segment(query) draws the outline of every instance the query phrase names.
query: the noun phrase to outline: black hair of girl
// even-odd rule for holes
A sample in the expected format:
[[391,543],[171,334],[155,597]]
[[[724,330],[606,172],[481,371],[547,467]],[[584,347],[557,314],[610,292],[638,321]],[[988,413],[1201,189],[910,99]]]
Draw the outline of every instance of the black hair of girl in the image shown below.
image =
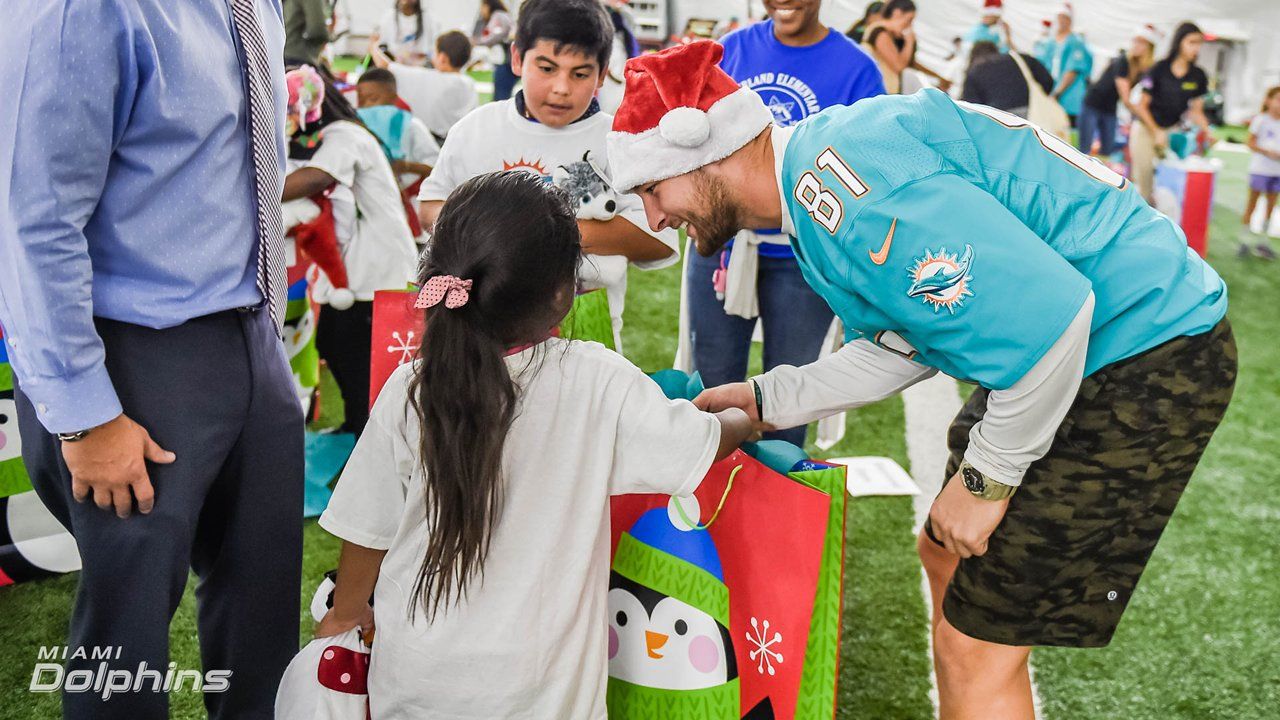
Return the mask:
[[1203,32],[1195,23],[1189,22],[1182,22],[1176,29],[1173,35],[1171,45],[1165,60],[1166,63],[1171,63],[1178,58],[1180,53],[1182,44],[1186,37],[1193,34],[1203,34]]
[[502,0],[481,0],[481,4],[485,6],[492,12],[510,12]]
[[564,192],[529,172],[507,171],[481,175],[464,182],[449,195],[434,226],[432,240],[418,277],[423,285],[436,276],[452,276],[473,281],[466,304],[450,309],[442,302],[426,310],[423,337],[409,391],[410,402],[420,422],[419,454],[424,483],[429,534],[425,556],[410,595],[410,618],[421,604],[428,618],[465,597],[470,583],[481,579],[493,529],[501,511],[503,495],[502,459],[505,439],[518,410],[518,388],[504,358],[509,348],[544,340],[571,307],[581,249],[576,214]]

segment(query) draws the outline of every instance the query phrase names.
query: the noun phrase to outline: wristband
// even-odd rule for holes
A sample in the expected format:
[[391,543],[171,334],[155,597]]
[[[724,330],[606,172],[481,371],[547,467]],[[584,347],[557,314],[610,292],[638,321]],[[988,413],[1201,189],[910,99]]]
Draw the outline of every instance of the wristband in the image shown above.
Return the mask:
[[748,380],[753,388],[758,420],[763,422],[763,407],[762,392],[758,384],[755,379]]

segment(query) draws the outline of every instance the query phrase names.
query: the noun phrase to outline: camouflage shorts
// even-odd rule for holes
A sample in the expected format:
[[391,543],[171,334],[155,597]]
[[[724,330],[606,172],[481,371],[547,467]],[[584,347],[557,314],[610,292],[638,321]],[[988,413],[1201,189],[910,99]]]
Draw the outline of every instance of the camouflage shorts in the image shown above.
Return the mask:
[[[1030,467],[1000,526],[992,533],[986,555],[962,560],[944,598],[943,609],[948,622],[969,636],[1000,644],[1096,647],[1108,645],[1139,579],[1202,454],[1228,406],[1236,379],[1237,351],[1229,322],[1225,319],[1209,332],[1175,339],[1139,355],[1105,367],[1086,378],[1047,455]],[[954,476],[968,442],[969,431],[984,413],[988,391],[979,388],[958,415],[949,430],[948,478]]]

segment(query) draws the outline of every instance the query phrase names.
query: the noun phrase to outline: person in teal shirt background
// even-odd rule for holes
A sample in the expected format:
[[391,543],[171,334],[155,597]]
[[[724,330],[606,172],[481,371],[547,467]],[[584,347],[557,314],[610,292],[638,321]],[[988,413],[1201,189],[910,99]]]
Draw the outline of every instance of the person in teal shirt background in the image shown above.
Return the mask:
[[933,597],[933,648],[943,717],[1034,718],[1028,663],[1031,646],[1100,647],[1109,644],[1152,552],[1210,438],[1226,411],[1235,384],[1237,352],[1226,315],[1228,290],[1220,277],[1192,251],[1177,224],[1149,207],[1128,180],[1025,119],[987,107],[955,102],[937,90],[867,99],[852,106],[826,109],[791,128],[775,127],[762,100],[739,92],[733,80],[712,66],[719,55],[696,42],[628,62],[626,92],[607,143],[616,187],[641,195],[651,228],[684,227],[702,255],[714,254],[739,228],[783,227],[807,281],[843,321],[850,335],[840,351],[803,367],[781,366],[749,380],[707,389],[693,403],[704,410],[742,408],[761,428],[790,427],[887,398],[939,372],[979,385],[950,428],[947,475],[917,541]]
[[1080,112],[1092,70],[1093,58],[1083,37],[1072,32],[1073,22],[1072,10],[1069,4],[1065,4],[1058,10],[1056,34],[1037,45],[1037,59],[1050,69],[1056,83],[1053,94],[1071,118],[1073,127]]
[[1010,35],[1009,26],[1002,18],[1003,0],[984,0],[980,22],[967,33],[964,39],[966,44],[970,47],[977,42],[986,41],[994,43],[1002,53],[1008,52],[1011,45],[1009,39]]

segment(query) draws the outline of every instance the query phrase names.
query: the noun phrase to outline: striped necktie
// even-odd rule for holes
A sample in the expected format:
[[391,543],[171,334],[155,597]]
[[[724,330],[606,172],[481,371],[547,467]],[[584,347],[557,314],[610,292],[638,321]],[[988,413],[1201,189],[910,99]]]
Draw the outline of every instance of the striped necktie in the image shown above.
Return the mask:
[[258,232],[257,285],[267,302],[269,313],[279,335],[284,316],[286,295],[286,274],[281,206],[282,181],[279,175],[276,136],[284,131],[276,127],[272,88],[272,72],[279,69],[270,62],[255,10],[256,0],[230,0],[234,28],[239,42],[247,84],[248,123],[256,194],[256,221]]

